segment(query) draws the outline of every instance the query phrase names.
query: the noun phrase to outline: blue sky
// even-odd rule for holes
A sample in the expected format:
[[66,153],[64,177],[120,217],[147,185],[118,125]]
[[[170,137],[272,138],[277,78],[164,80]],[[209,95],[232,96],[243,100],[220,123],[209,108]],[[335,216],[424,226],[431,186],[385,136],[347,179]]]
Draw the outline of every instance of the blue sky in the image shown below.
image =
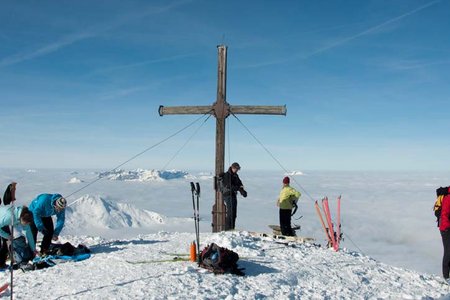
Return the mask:
[[[227,101],[232,105],[287,105],[287,116],[256,116],[242,115],[238,117],[287,170],[447,170],[450,163],[450,86],[449,82],[450,52],[450,1],[196,1],[2,1],[0,14],[0,166],[32,168],[54,167],[111,169],[195,120],[200,116],[158,116],[158,105],[210,105],[215,101],[217,78],[217,44],[228,45]],[[123,167],[213,169],[215,120],[211,118],[201,127],[199,121],[181,134],[140,156]],[[237,160],[246,169],[279,169],[278,165],[234,118],[227,118],[227,149],[226,164]],[[198,128],[198,131],[175,158],[171,159]]]

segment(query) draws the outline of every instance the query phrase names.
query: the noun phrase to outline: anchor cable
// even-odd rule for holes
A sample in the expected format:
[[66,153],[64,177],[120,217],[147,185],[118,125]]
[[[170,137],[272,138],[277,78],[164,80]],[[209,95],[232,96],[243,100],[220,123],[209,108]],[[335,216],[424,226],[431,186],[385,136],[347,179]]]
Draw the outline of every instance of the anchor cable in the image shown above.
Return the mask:
[[[187,125],[165,138],[149,147],[134,155],[132,157],[121,163],[108,172],[112,172],[145,153],[150,150],[158,146],[177,135],[193,125],[210,113],[212,111],[209,111]],[[103,178],[103,176],[99,176],[99,177],[88,183],[82,187],[76,190],[67,196],[65,197],[67,198],[81,191],[97,182]],[[77,202],[80,199],[78,199],[67,205],[70,206]]]

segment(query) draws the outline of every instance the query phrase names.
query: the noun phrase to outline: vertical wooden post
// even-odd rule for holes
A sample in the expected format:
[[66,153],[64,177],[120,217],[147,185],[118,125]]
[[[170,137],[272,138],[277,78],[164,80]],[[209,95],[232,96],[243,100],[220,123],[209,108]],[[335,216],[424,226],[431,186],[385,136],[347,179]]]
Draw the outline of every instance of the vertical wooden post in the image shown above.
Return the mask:
[[[226,102],[226,85],[227,47],[221,44],[218,48],[218,72],[217,95],[216,101],[213,105],[213,108],[216,119],[216,150],[215,173],[216,179],[224,170],[225,138],[225,120],[229,113],[229,106]],[[212,231],[215,232],[226,230],[225,225],[226,208],[223,201],[223,196],[217,188],[217,184],[215,184],[215,203],[212,209]]]

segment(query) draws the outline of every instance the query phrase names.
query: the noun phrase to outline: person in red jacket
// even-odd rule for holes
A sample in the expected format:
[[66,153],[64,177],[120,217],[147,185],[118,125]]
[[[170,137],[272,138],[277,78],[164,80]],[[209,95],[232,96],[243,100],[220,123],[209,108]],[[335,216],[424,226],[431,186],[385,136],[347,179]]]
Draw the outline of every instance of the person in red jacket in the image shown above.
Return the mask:
[[442,200],[441,213],[439,228],[441,234],[443,245],[444,251],[442,264],[442,268],[443,276],[449,284],[450,282],[450,278],[449,280],[450,274],[450,186],[448,189],[449,194],[445,195]]

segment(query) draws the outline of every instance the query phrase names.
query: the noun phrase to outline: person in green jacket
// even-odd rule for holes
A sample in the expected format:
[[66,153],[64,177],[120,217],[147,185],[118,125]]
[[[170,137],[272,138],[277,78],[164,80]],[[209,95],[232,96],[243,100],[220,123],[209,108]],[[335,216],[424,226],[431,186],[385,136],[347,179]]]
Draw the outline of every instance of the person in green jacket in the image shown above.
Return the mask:
[[283,186],[280,193],[279,197],[277,201],[277,205],[279,208],[279,214],[280,226],[282,235],[289,236],[295,236],[295,232],[292,230],[291,223],[291,218],[292,210],[294,206],[297,202],[301,195],[301,193],[290,186],[290,178],[286,176],[283,179]]

